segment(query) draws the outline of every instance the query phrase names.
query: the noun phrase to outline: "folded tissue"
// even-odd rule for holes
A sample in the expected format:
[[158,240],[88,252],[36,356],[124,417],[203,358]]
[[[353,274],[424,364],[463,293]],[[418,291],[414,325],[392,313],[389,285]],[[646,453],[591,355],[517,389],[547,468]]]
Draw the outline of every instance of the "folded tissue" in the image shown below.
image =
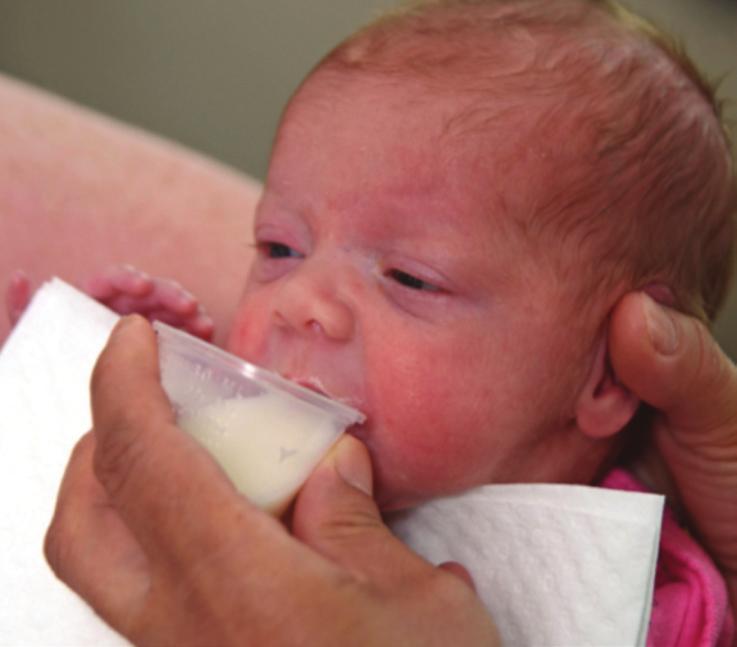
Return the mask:
[[434,500],[389,520],[395,534],[433,564],[457,560],[472,573],[478,594],[491,613],[505,646],[645,646],[650,613],[663,503],[662,496],[580,486],[548,485],[492,485],[480,487],[457,496]]
[[[433,501],[390,519],[395,534],[433,563],[454,560],[463,563],[473,574],[480,597],[491,611],[505,645],[575,646],[645,645],[663,501],[660,496],[566,485],[504,485],[481,487],[461,495]],[[28,309],[0,351],[0,410],[6,425],[0,435],[0,538],[6,557],[0,566],[0,577],[7,595],[0,609],[0,645],[98,647],[128,644],[53,576],[42,555],[43,537],[51,517],[60,480],[73,445],[91,425],[88,387],[92,367],[118,316],[60,280],[54,279],[39,289]]]
[[57,491],[72,448],[81,435],[90,429],[89,382],[92,367],[118,316],[58,279],[42,287],[0,351],[0,414],[4,422],[0,438],[0,541],[5,557],[0,564],[0,576],[6,596],[0,607],[0,645],[32,647],[65,646],[74,647],[127,645],[126,641],[102,623],[82,601],[55,578],[43,557],[43,539],[54,508]]

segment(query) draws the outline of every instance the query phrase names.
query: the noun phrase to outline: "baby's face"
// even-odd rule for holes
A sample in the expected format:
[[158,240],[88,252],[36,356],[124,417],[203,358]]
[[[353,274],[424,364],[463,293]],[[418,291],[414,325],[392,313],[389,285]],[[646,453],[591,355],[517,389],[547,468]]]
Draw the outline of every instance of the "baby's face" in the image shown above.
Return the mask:
[[367,422],[352,432],[366,444],[374,461],[376,497],[383,508],[396,508],[491,481],[568,480],[576,453],[564,431],[571,418],[569,367],[579,359],[570,338],[569,313],[561,305],[559,285],[545,264],[519,254],[525,249],[503,206],[504,192],[530,190],[523,186],[508,186],[511,177],[494,163],[494,142],[476,135],[446,135],[454,101],[422,97],[414,87],[385,87],[358,78],[329,86],[319,75],[303,88],[281,125],[254,231],[258,251],[229,342],[230,351],[353,405],[366,413]]

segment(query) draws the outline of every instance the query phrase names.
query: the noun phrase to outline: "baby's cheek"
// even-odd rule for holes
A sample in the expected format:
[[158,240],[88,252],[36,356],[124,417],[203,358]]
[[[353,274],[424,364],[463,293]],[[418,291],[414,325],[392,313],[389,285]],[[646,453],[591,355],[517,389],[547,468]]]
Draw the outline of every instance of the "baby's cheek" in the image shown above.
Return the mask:
[[422,390],[417,383],[400,385],[396,382],[384,392],[381,418],[369,445],[373,450],[380,497],[386,507],[401,507],[432,497],[452,493],[488,481],[492,453],[488,430],[488,418],[480,419],[478,408],[465,406],[465,401],[443,385],[439,384],[424,384]]
[[233,354],[258,364],[259,360],[259,349],[264,346],[265,330],[264,323],[261,318],[253,315],[257,311],[247,303],[243,302],[238,307],[226,344],[226,349]]

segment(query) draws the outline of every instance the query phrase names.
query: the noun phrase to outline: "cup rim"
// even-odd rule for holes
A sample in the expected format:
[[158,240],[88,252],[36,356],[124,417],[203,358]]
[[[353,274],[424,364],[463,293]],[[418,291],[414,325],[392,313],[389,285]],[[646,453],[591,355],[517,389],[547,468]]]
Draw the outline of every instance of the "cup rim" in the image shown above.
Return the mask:
[[326,411],[343,422],[346,427],[363,422],[365,415],[355,408],[291,381],[272,371],[262,368],[186,332],[159,321],[154,321],[153,327],[158,339],[162,340],[180,354],[193,355],[200,359],[206,359],[231,372],[266,386],[272,390],[288,393],[302,401]]

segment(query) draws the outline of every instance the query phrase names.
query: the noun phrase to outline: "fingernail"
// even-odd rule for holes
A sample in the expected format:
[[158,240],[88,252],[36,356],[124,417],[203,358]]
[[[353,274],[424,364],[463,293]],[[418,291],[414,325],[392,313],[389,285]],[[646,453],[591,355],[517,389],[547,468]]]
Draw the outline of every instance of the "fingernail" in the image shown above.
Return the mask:
[[675,353],[678,347],[678,332],[677,327],[672,315],[668,309],[660,305],[647,295],[645,295],[645,302],[644,313],[646,318],[647,328],[651,343],[657,352],[663,355],[671,355]]
[[150,280],[150,276],[144,271],[129,264],[122,264],[120,267],[121,270],[131,275],[136,278],[147,281]]
[[118,330],[122,330],[127,327],[131,324],[133,319],[134,319],[134,315],[122,315],[118,320],[115,327]]
[[140,322],[145,320],[142,316],[134,313],[129,315],[121,316],[117,323],[115,327],[117,331],[121,331],[130,327],[140,325]]
[[348,485],[357,489],[372,497],[373,483],[370,461],[366,451],[353,439],[348,440],[344,439],[338,446],[335,461],[335,468],[337,472]]
[[14,284],[21,284],[29,282],[29,278],[26,272],[20,269],[16,269],[18,270],[13,271],[10,277],[9,283]]

